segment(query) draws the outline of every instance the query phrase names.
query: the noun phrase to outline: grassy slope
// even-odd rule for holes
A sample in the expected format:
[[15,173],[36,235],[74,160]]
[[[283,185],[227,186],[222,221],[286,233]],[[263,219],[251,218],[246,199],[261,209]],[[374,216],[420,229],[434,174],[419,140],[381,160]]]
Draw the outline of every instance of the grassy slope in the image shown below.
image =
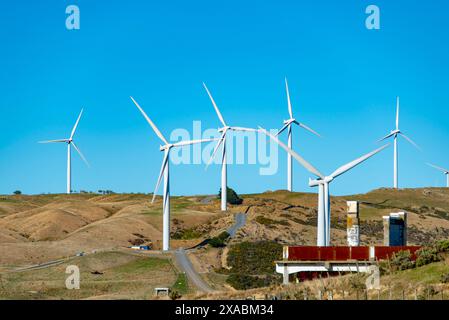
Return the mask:
[[[61,265],[43,269],[12,273],[0,273],[0,298],[5,299],[82,299],[99,297],[106,298],[145,299],[153,297],[153,287],[170,287],[175,282],[176,272],[167,258],[141,257],[119,252],[106,252],[75,258]],[[68,290],[65,286],[65,280],[67,276],[65,270],[68,265],[74,265],[79,266],[81,283],[79,290]],[[103,274],[91,274],[96,271]]]

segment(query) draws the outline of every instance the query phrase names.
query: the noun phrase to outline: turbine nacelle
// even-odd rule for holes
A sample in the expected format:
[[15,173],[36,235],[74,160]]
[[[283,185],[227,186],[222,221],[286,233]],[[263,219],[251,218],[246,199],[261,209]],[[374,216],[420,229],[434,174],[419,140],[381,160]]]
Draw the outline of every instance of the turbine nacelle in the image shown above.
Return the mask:
[[287,126],[292,124],[293,123],[297,124],[298,126],[299,124],[299,123],[296,119],[292,118],[291,119],[285,120],[283,122],[284,125],[288,125]]
[[313,187],[321,185],[328,184],[334,180],[334,178],[330,176],[326,176],[328,177],[324,177],[324,179],[313,179],[309,178],[309,187]]
[[401,131],[397,129],[398,130],[392,130],[390,133],[390,135],[395,135],[396,137],[396,135],[401,133]]
[[167,144],[165,145],[160,145],[160,151],[164,151],[168,149],[170,149],[175,146],[172,144]]

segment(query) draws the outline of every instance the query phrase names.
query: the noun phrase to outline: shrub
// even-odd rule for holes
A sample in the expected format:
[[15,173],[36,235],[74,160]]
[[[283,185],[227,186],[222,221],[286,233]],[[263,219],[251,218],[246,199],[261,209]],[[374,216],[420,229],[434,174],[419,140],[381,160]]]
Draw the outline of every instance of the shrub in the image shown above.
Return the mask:
[[275,265],[274,261],[282,259],[282,245],[271,241],[260,241],[258,242],[243,242],[232,246],[229,251],[227,261],[233,273],[236,273],[250,275],[273,274],[275,273]]
[[226,241],[230,236],[230,235],[227,231],[223,232],[219,235],[216,237],[211,238],[208,243],[211,246],[216,248],[223,247],[226,245]]
[[447,274],[442,274],[440,280],[440,282],[445,284],[449,283],[449,273],[445,273]]
[[286,220],[280,220],[280,221],[267,218],[263,216],[257,216],[255,219],[256,222],[260,224],[268,226],[279,225],[289,226],[291,224]]
[[183,296],[176,290],[171,290],[169,294],[170,299],[175,300],[177,300],[181,298]]
[[417,251],[416,256],[417,254],[416,265],[418,267],[423,266],[431,263],[436,262],[441,260],[441,258],[437,251],[434,247],[427,247],[425,248],[421,248],[421,249]]
[[[236,192],[232,189],[228,187],[227,188],[227,203],[234,205],[239,205],[243,203],[243,199],[240,198]],[[220,187],[218,198],[221,198],[221,193],[222,191]]]
[[358,274],[354,276],[352,276],[349,280],[349,284],[352,289],[357,291],[360,290],[365,290],[366,288],[365,279],[363,275],[362,274]]
[[174,232],[171,236],[173,239],[184,240],[196,239],[201,237],[203,233],[199,231],[192,228],[188,228],[190,229],[180,229]]
[[390,265],[394,272],[395,271],[400,271],[409,269],[413,268],[415,264],[414,263],[411,258],[412,256],[409,250],[405,251],[401,251],[394,253],[391,259],[390,260]]
[[234,288],[238,290],[245,290],[255,288],[265,287],[270,285],[276,281],[276,277],[272,276],[253,276],[242,274],[232,274],[227,278],[226,282]]

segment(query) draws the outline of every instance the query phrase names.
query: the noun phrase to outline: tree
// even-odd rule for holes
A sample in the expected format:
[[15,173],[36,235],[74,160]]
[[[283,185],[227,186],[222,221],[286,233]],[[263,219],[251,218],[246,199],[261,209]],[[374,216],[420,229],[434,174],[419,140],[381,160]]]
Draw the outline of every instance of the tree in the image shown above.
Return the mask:
[[23,193],[19,190],[17,190],[12,193],[16,195],[20,195]]
[[[227,187],[227,203],[235,205],[239,205],[243,203],[243,199],[241,199],[235,191],[231,188]],[[221,193],[222,191],[220,187],[218,198],[221,198]]]

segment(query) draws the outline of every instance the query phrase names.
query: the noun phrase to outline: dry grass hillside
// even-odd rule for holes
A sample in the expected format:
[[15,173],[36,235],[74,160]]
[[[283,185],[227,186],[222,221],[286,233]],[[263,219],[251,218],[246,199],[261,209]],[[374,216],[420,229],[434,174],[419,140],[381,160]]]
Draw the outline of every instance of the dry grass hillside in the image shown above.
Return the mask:
[[[129,246],[133,243],[153,243],[155,249],[160,249],[162,236],[161,199],[151,204],[149,195],[131,194],[98,195],[92,194],[75,194],[71,195],[4,196],[0,197],[0,265],[19,265],[39,263],[72,255],[80,251],[105,250]],[[242,212],[247,214],[247,223],[232,241],[273,240],[280,243],[293,245],[314,244],[316,236],[316,194],[278,191],[243,196],[243,204],[231,207],[226,215],[219,211],[219,201],[213,197],[172,197],[172,247],[189,247],[224,230],[233,223],[233,213]],[[346,200],[361,200],[361,223],[362,243],[382,243],[382,215],[401,210],[409,212],[409,243],[422,244],[436,239],[449,237],[449,190],[440,188],[394,190],[380,189],[364,194],[331,198],[332,218],[332,245],[345,244],[346,224]]]

